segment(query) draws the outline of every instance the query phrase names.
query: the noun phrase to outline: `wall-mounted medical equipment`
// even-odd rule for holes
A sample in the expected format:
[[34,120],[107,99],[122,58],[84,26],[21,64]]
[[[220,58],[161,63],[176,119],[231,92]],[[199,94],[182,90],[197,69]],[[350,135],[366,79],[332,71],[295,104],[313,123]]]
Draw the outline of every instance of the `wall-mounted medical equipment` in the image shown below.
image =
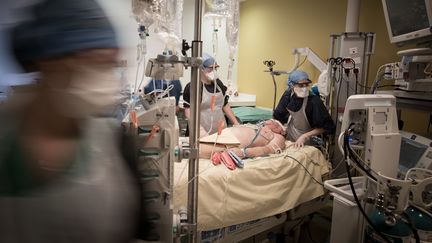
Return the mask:
[[331,69],[329,74],[331,85],[330,83],[331,90],[329,91],[332,99],[329,99],[327,105],[331,111],[335,122],[339,121],[343,113],[344,105],[348,97],[354,94],[366,93],[367,80],[369,69],[370,56],[374,53],[375,43],[375,33],[357,32],[352,33],[343,33],[331,35],[330,38],[331,43],[330,50],[330,56],[329,60],[341,58],[344,60],[350,60],[350,62],[345,61],[341,65],[337,65],[337,62],[331,62]]
[[[330,35],[330,53],[328,62],[329,66],[328,73],[328,86],[329,98],[325,100],[326,107],[328,108],[333,119],[336,125],[336,134],[340,134],[342,119],[347,99],[352,95],[366,93],[367,79],[369,71],[370,56],[374,53],[375,45],[375,34],[370,32],[350,32]],[[338,149],[334,149],[332,161],[335,164],[344,159]],[[335,171],[335,175],[339,174],[339,171]]]
[[[416,44],[418,48],[400,51],[396,54],[402,58],[400,62],[385,65],[386,69],[383,79],[395,79],[394,85],[399,89],[409,91],[414,91],[427,92],[432,91],[432,50],[429,45],[432,41],[432,0],[415,0],[411,1],[395,0],[382,0],[382,3],[390,42],[400,46],[407,44]],[[373,84],[375,90],[377,85]]]
[[419,48],[415,49],[411,49],[397,52],[401,59],[402,60],[394,65],[389,65],[389,76],[395,80],[395,84],[399,89],[409,91],[416,91],[425,92],[432,91],[432,49],[426,48]]
[[401,90],[423,92],[428,92],[432,91],[432,49],[428,48],[414,48],[416,49],[411,49],[400,51],[397,54],[401,57],[401,61],[397,62],[384,64],[378,69],[375,81],[372,85],[370,93],[374,94],[380,86],[380,82],[383,80],[394,80],[394,86]]
[[402,45],[412,43],[420,44],[432,41],[432,34],[431,30],[432,22],[432,1],[428,0],[413,0],[409,1],[401,0],[382,0],[383,8],[389,36],[390,42],[398,45]]

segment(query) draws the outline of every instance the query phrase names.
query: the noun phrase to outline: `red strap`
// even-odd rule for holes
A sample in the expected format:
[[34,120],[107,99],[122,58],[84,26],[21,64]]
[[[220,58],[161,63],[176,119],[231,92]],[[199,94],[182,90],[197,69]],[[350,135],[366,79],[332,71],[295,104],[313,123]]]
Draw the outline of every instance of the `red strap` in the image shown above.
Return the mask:
[[216,97],[217,96],[213,95],[211,97],[211,111],[213,112],[215,109]]
[[137,128],[139,126],[137,125],[138,123],[136,111],[131,111],[129,114],[130,118],[130,122],[134,125],[133,126]]
[[218,126],[218,135],[221,135],[223,129],[225,125],[224,121],[222,120],[220,120]]
[[221,160],[228,169],[232,170],[236,169],[236,166],[234,162],[227,152],[225,151],[221,153]]
[[152,129],[149,136],[147,138],[147,142],[154,138],[155,134],[160,130],[160,127],[156,124],[155,123],[152,127]]
[[214,165],[218,165],[221,164],[221,152],[216,152],[212,155],[211,160]]

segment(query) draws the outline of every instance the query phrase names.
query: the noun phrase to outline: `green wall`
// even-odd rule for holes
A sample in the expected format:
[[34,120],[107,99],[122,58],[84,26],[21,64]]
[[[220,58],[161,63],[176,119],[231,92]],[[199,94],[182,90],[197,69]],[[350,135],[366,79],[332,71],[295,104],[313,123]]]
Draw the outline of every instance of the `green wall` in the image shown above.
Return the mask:
[[[300,47],[309,47],[324,60],[328,59],[330,43],[328,35],[344,32],[345,28],[347,1],[335,0],[247,0],[241,3],[240,12],[241,12],[239,46],[238,69],[238,87],[240,92],[256,94],[257,98],[257,106],[271,108],[273,104],[273,83],[270,75],[263,71],[268,69],[263,65],[263,60],[274,60],[276,63],[275,70],[288,70],[294,65],[294,57],[291,53],[293,48]],[[395,62],[400,60],[396,54],[397,51],[408,48],[398,48],[390,43],[383,13],[381,0],[361,0],[361,4],[359,24],[359,31],[376,33],[376,40],[375,53],[371,58],[368,83],[372,83],[378,69],[382,65],[386,63]],[[402,111],[402,118],[406,119],[404,130],[425,134],[430,113],[411,111]],[[299,68],[308,72],[315,83],[320,73],[307,61]],[[287,75],[277,77],[277,102],[285,89]]]

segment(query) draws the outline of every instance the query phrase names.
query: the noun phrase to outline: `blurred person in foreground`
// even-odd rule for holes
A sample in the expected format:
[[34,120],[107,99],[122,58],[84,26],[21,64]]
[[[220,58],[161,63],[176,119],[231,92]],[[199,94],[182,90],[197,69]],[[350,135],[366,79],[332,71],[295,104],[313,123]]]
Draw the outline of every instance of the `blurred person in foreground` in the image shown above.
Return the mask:
[[34,19],[16,26],[11,33],[15,56],[27,71],[40,71],[42,80],[24,90],[15,92],[8,104],[1,106],[0,115],[0,243],[16,242],[35,243],[43,242],[118,243],[131,242],[135,233],[139,208],[139,196],[137,184],[119,149],[119,140],[114,121],[109,118],[92,116],[115,104],[114,95],[118,90],[120,83],[114,77],[113,67],[116,62],[118,47],[113,28],[98,4],[92,0],[45,0],[34,7]]

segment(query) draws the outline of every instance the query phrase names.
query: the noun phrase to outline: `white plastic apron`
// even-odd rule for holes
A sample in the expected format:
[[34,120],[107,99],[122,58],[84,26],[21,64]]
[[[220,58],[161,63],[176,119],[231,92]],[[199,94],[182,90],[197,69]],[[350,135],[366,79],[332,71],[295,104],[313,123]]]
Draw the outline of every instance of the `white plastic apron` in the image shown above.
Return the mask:
[[[287,109],[290,114],[290,117],[287,126],[287,138],[291,141],[297,141],[298,138],[303,134],[308,132],[312,130],[312,129],[309,123],[305,112],[308,99],[306,96],[303,100],[302,107],[296,112],[291,111]],[[305,143],[308,144],[308,141]]]
[[[227,126],[224,114],[222,109],[224,104],[224,96],[221,90],[215,81],[216,88],[218,92],[214,93],[210,93],[204,86],[203,88],[203,92],[201,106],[200,105],[201,111],[201,119],[200,123],[208,134],[212,134],[217,132],[220,121],[223,121],[224,127],[228,127]],[[213,112],[211,109],[211,102],[212,96],[215,96],[215,106]]]

